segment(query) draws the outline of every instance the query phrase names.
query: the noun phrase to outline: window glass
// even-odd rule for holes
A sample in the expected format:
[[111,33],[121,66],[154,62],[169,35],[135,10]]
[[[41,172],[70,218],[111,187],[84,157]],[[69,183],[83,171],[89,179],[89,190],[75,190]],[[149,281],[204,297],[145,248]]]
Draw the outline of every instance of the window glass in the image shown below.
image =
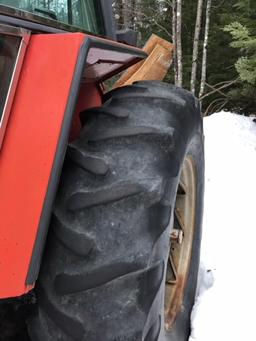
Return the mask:
[[102,17],[100,1],[98,0],[0,0],[0,4],[3,4],[33,13],[42,16],[55,20],[79,27],[87,31],[98,34],[104,34],[104,30],[103,17]]
[[3,114],[5,104],[12,77],[17,57],[21,41],[21,37],[19,37],[8,35],[0,34],[0,91],[0,122],[1,122]]

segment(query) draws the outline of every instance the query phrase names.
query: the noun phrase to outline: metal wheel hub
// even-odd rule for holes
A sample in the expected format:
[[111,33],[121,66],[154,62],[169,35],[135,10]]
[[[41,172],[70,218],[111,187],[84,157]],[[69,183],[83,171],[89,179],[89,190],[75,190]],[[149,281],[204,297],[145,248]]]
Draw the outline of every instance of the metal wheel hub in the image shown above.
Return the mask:
[[173,326],[178,313],[182,310],[183,298],[189,271],[191,258],[195,227],[196,190],[196,176],[195,167],[192,158],[189,156],[185,158],[182,169],[176,197],[173,222],[173,226],[170,237],[170,248],[167,268],[165,292],[165,329],[169,331]]

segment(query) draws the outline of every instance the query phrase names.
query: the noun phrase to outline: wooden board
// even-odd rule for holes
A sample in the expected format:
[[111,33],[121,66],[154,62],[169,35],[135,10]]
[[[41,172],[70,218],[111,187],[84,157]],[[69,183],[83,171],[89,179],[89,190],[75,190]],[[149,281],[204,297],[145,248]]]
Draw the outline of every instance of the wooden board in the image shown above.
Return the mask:
[[173,44],[153,34],[150,38],[145,45],[143,49],[148,55],[147,59],[143,60],[144,61],[138,63],[126,70],[116,83],[114,84],[114,88],[131,84],[136,81],[143,80],[163,80],[172,62],[174,48]]

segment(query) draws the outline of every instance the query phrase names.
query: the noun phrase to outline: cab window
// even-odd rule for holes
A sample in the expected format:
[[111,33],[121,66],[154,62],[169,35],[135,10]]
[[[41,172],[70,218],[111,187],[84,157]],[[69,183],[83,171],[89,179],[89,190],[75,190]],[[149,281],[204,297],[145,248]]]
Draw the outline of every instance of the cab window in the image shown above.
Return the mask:
[[0,0],[0,4],[6,5],[12,7],[54,20],[78,27],[84,30],[97,34],[104,34],[104,28],[103,19],[100,2],[99,0]]
[[19,37],[8,35],[0,34],[0,80],[1,78],[0,87],[0,123],[2,120],[3,114],[6,101],[13,74],[18,53],[21,41],[21,38]]

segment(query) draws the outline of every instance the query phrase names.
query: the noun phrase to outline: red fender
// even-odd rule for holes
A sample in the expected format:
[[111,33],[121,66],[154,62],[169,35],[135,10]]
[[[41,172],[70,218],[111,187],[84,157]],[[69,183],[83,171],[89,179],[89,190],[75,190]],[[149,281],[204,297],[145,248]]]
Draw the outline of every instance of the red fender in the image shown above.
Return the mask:
[[[101,95],[96,84],[100,81],[143,58],[138,49],[129,48],[117,43],[106,41],[100,38],[94,38],[80,33],[68,34],[45,34],[32,36],[26,53],[0,154],[0,272],[1,276],[0,287],[0,298],[17,296],[25,293],[32,288],[37,277],[51,212],[52,204],[57,187],[63,161],[72,119],[80,88],[80,97],[78,103],[77,111],[101,104]],[[99,54],[107,49],[108,54],[103,57],[107,62],[102,61],[99,69]],[[80,87],[81,79],[87,80],[86,69],[91,82]],[[77,133],[78,126],[73,122],[73,133]],[[117,54],[118,48],[121,52],[118,58]],[[120,59],[116,65],[114,60]]]

